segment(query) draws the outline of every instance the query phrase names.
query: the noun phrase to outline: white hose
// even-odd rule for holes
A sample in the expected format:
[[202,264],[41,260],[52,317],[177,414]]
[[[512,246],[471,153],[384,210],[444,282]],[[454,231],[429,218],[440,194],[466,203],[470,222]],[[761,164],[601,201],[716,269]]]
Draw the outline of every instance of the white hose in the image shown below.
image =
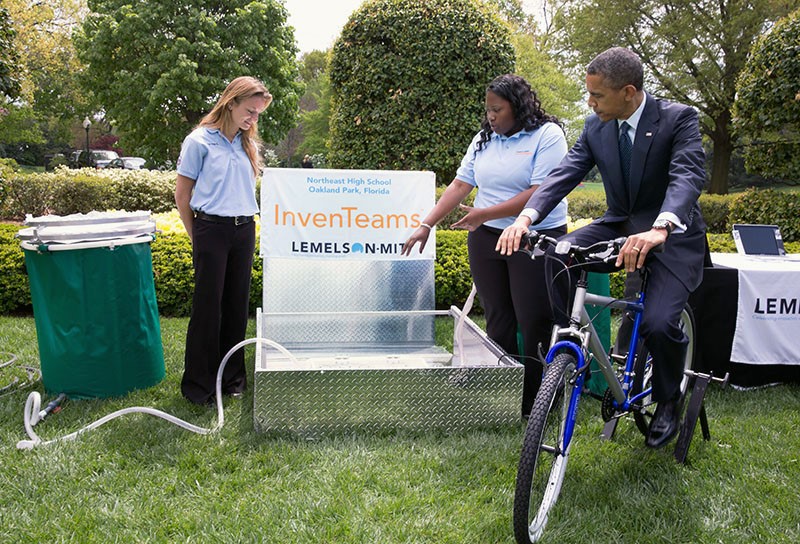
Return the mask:
[[222,376],[225,367],[232,354],[247,345],[255,343],[261,343],[271,346],[288,356],[293,362],[297,362],[295,358],[286,348],[271,340],[260,338],[253,338],[243,340],[231,348],[222,359],[216,378],[216,390],[217,424],[212,428],[208,429],[194,425],[162,411],[148,407],[134,407],[122,409],[109,414],[79,430],[65,436],[44,442],[34,431],[33,427],[39,420],[39,414],[41,406],[41,395],[37,392],[32,392],[27,398],[24,411],[24,426],[30,440],[22,440],[17,443],[17,449],[32,449],[38,446],[46,446],[57,442],[75,439],[79,435],[96,428],[120,416],[131,413],[143,413],[164,419],[180,427],[192,432],[203,435],[214,433],[224,425],[224,416],[222,400]]

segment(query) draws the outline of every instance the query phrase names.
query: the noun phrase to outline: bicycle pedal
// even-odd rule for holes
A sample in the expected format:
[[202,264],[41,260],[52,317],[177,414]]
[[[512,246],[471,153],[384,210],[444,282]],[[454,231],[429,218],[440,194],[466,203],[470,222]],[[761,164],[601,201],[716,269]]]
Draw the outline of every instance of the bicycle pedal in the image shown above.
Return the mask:
[[610,353],[609,356],[615,363],[619,364],[623,364],[626,362],[627,358],[627,354],[620,354]]

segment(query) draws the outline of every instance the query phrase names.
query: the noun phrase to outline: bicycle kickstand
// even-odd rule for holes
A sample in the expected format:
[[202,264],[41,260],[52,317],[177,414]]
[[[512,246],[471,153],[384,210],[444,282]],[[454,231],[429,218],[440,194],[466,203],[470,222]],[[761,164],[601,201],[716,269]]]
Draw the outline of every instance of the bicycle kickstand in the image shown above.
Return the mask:
[[710,382],[720,383],[723,388],[727,385],[729,378],[729,373],[725,374],[724,378],[715,378],[712,373],[706,374],[687,370],[685,373],[694,383],[686,412],[675,447],[674,456],[678,462],[685,463],[698,418],[700,419],[702,433],[704,440],[710,440],[710,432],[704,404],[704,398],[708,386]]

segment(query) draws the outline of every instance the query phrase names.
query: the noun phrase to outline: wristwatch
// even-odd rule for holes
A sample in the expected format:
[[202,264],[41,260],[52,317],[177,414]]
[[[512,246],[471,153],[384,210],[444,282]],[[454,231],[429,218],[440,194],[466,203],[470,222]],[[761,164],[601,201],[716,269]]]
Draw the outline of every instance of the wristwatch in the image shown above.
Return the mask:
[[668,236],[671,234],[675,227],[673,223],[666,219],[657,219],[652,225],[652,229],[665,230]]

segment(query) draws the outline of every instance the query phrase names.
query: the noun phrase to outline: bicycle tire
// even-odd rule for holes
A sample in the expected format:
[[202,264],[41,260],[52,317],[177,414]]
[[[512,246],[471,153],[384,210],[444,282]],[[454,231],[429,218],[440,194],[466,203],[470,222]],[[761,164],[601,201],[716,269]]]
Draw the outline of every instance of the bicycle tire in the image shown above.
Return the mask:
[[[652,377],[652,359],[643,341],[640,340],[637,350],[634,366],[634,378],[631,391],[632,397],[651,387]],[[680,325],[689,340],[683,367],[684,372],[680,387],[682,399],[688,387],[689,378],[684,371],[693,369],[696,348],[695,343],[695,328],[693,314],[688,304],[682,310]],[[649,395],[641,400],[642,408],[633,412],[635,423],[640,432],[646,437],[648,434],[650,422],[654,416],[656,405]]]
[[577,366],[575,356],[570,353],[561,353],[549,364],[534,402],[523,441],[516,481],[513,512],[513,524],[516,541],[520,544],[529,544],[537,541],[544,531],[550,510],[558,498],[567,464],[570,444],[564,445],[564,430],[568,415],[571,387],[569,378]]

